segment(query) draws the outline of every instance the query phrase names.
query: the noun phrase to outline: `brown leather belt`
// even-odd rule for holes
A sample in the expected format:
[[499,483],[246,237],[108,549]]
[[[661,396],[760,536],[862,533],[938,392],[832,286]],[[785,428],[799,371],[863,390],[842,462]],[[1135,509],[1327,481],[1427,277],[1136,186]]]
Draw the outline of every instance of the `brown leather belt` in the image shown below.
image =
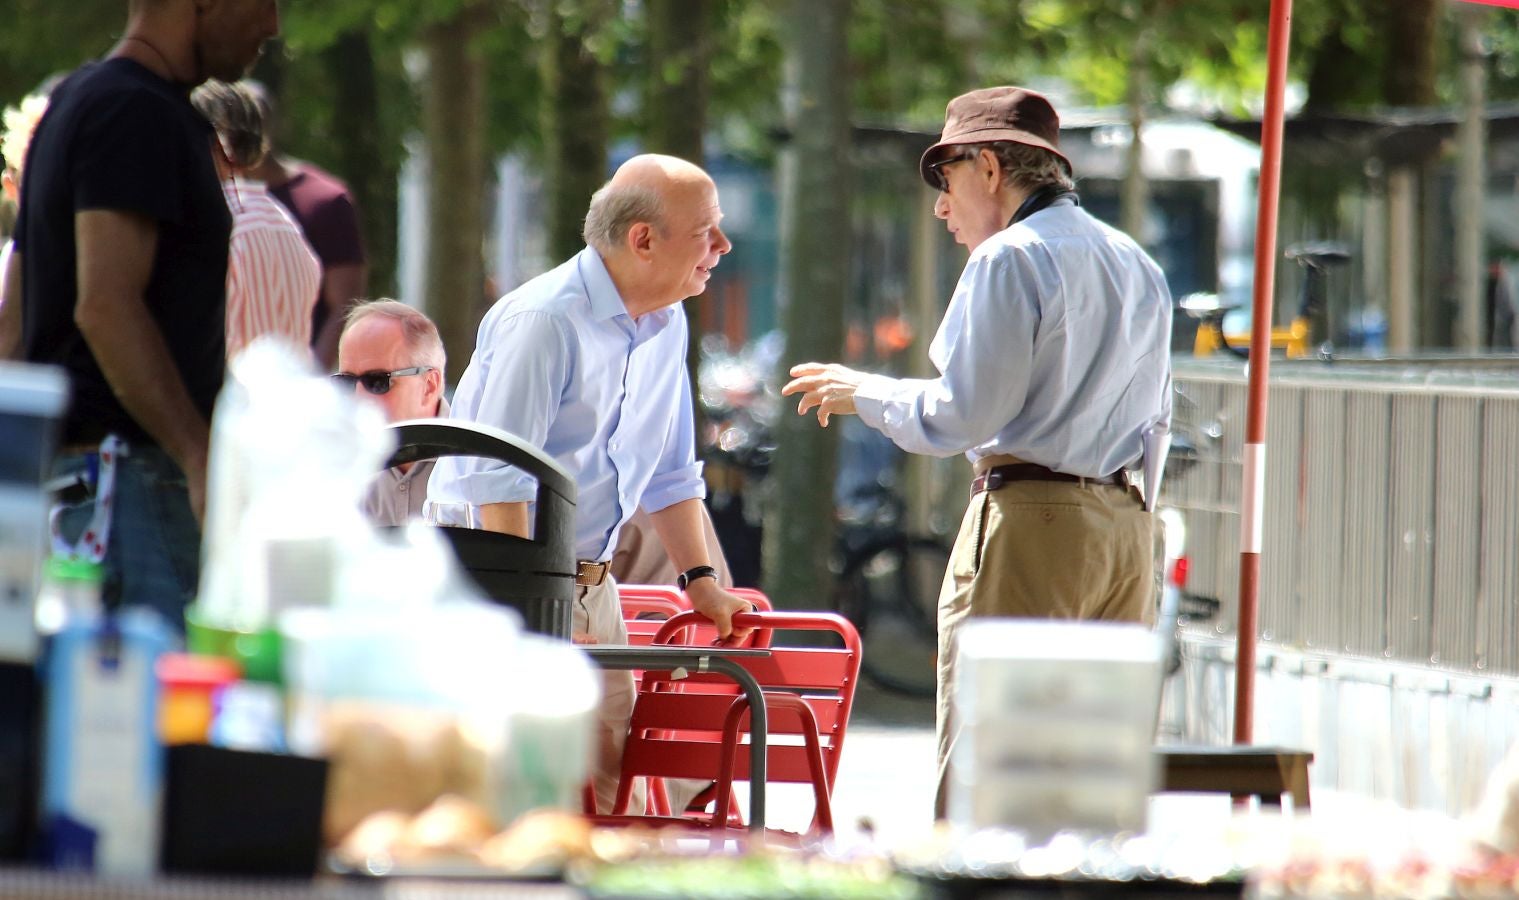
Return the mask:
[[994,466],[977,475],[971,483],[971,496],[984,491],[994,491],[1008,483],[1016,481],[1043,481],[1114,486],[1126,489],[1129,485],[1128,470],[1122,469],[1110,476],[1093,478],[1058,472],[1040,465],[1022,462],[1011,464]]
[[577,571],[575,581],[578,586],[592,587],[601,585],[606,579],[610,564],[609,562],[602,562],[579,560],[577,564]]

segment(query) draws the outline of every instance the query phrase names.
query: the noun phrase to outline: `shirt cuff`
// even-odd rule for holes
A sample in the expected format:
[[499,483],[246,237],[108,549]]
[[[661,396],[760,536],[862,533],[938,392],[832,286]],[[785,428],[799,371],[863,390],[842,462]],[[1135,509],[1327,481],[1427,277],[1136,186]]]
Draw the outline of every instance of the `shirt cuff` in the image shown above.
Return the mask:
[[538,480],[513,467],[504,466],[490,471],[475,472],[459,476],[454,485],[453,498],[447,497],[442,499],[461,499],[472,506],[479,507],[497,503],[528,502],[535,501],[538,493]]
[[873,374],[867,376],[857,388],[854,397],[856,412],[863,423],[878,431],[885,432],[885,404],[892,399],[898,388],[899,380],[885,376]]
[[701,476],[702,465],[699,461],[670,473],[657,476],[651,481],[640,499],[640,504],[646,512],[653,513],[685,500],[705,498],[705,483]]

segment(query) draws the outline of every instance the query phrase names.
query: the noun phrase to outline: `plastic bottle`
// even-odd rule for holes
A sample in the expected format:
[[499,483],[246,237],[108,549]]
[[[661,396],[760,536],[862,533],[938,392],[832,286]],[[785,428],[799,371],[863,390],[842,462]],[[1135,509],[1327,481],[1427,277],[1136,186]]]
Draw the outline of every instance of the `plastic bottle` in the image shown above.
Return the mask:
[[100,563],[81,559],[55,556],[48,559],[36,604],[36,626],[40,635],[48,636],[58,633],[68,622],[99,617],[101,610],[101,586],[103,579],[103,569]]

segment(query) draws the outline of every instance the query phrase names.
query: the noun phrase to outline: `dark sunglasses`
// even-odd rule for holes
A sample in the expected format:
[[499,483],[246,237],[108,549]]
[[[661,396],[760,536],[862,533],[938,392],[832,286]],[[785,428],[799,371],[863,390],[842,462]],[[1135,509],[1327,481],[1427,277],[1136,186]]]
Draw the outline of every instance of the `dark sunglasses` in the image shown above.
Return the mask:
[[975,154],[962,154],[944,159],[929,165],[928,170],[935,181],[937,189],[941,192],[948,192],[949,187],[946,175],[941,171],[942,167],[958,162],[970,160],[975,158]]
[[374,395],[384,395],[390,391],[392,378],[421,374],[433,370],[431,366],[418,366],[387,372],[368,372],[360,374],[334,373],[329,377],[346,391],[352,391],[355,384],[361,384],[368,393]]

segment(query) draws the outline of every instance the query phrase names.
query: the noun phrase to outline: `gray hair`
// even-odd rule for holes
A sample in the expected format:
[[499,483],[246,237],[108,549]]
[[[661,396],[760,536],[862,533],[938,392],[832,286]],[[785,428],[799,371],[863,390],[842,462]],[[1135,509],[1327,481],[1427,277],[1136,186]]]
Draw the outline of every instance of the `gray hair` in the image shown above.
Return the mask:
[[191,102],[216,130],[230,163],[238,169],[248,169],[258,165],[268,153],[269,147],[262,110],[253,93],[240,83],[228,83],[212,79],[196,87],[191,94]]
[[372,316],[380,316],[398,322],[401,326],[405,343],[412,356],[411,364],[428,366],[443,372],[446,367],[446,354],[437,327],[429,317],[407,304],[388,298],[359,302],[351,308],[345,317],[343,332],[345,334],[359,322]]
[[585,220],[583,234],[585,243],[604,255],[614,253],[622,244],[633,225],[642,222],[664,231],[664,213],[662,200],[659,193],[645,186],[633,185],[614,186],[610,181],[596,191],[591,200]]
[[977,155],[984,149],[993,152],[1002,168],[1005,184],[1031,191],[1046,186],[1053,186],[1063,190],[1074,190],[1072,174],[1068,165],[1057,156],[1043,149],[1024,144],[1006,141],[965,145],[966,155]]

